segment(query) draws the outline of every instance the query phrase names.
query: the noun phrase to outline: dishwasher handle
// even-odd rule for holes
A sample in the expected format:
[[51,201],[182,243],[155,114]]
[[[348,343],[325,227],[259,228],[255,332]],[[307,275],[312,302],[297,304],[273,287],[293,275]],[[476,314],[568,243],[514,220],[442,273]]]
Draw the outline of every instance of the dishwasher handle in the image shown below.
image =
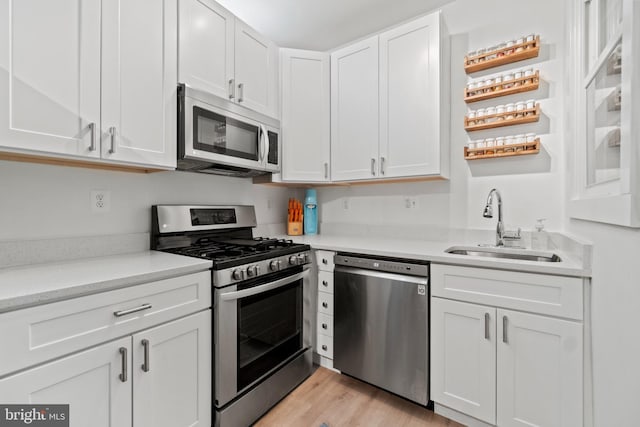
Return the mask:
[[403,274],[385,272],[365,269],[336,265],[334,269],[334,273],[342,273],[368,277],[372,277],[389,280],[422,285],[428,285],[428,276],[411,276]]

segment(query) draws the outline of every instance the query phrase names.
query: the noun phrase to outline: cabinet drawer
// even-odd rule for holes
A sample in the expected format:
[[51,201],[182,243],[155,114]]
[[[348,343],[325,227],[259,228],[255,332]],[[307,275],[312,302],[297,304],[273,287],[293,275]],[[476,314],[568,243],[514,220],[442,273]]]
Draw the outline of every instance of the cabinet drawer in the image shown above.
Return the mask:
[[431,264],[431,289],[432,295],[446,298],[526,311],[581,320],[583,316],[583,279],[579,278],[477,268]]
[[334,266],[334,259],[335,252],[330,251],[318,250],[315,252],[318,269],[320,270],[333,272]]
[[323,313],[317,313],[317,331],[318,335],[333,336],[333,316],[328,315]]
[[57,357],[152,326],[211,307],[211,275],[209,271],[197,273],[148,283],[10,312],[0,315],[0,334],[3,338],[4,351],[0,352],[0,376]]
[[317,341],[318,347],[315,351],[320,355],[326,357],[333,360],[333,337],[328,336],[324,335],[317,335]]
[[333,294],[319,291],[318,294],[318,312],[326,314],[333,316],[333,311],[334,307],[333,300]]
[[333,272],[325,271],[318,271],[318,290],[324,292],[334,294],[334,279]]

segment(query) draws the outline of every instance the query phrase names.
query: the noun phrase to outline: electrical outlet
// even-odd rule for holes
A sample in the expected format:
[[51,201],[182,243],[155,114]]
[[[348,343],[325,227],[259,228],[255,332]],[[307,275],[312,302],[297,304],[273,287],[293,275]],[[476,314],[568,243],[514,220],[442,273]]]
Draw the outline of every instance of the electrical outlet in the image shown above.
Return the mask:
[[344,198],[342,201],[342,206],[344,210],[348,210],[349,208],[349,200],[348,198]]
[[273,201],[270,199],[268,199],[267,202],[267,209],[272,209],[273,205]]
[[405,207],[409,209],[416,208],[417,202],[416,204],[416,199],[411,197],[406,197],[404,201]]
[[110,211],[110,190],[91,190],[91,206],[92,212],[97,213],[106,213]]

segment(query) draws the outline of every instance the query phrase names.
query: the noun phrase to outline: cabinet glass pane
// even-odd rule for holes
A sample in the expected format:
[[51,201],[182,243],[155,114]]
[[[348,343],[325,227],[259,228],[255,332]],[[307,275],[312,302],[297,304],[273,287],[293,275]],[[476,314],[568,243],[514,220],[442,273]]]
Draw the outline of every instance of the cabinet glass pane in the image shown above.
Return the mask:
[[619,35],[622,27],[622,0],[589,0],[585,2],[584,16],[585,64],[585,75],[590,74],[594,66],[602,56],[607,45]]
[[620,113],[622,97],[621,92],[621,61],[620,57],[621,47],[620,42],[604,62],[594,78],[586,88],[587,142],[587,185],[590,186],[620,178]]
[[608,43],[619,33],[622,25],[622,0],[599,0],[599,4],[600,8],[599,13],[599,35],[598,54],[600,54]]

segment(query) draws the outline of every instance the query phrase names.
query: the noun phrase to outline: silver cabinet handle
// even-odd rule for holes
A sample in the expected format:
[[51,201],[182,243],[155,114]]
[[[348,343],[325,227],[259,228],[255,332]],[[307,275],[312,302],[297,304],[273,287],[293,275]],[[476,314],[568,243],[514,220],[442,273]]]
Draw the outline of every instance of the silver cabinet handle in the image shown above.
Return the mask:
[[89,151],[95,151],[96,149],[96,124],[97,123],[93,122],[89,124],[90,134],[90,144]]
[[244,89],[244,85],[245,84],[241,83],[239,84],[238,85],[238,102],[240,103],[244,101],[243,95]]
[[328,308],[328,304],[327,302],[323,302],[322,305],[324,308]]
[[376,161],[373,157],[371,160],[371,173],[374,177],[376,174],[375,169],[375,165]]
[[230,79],[229,82],[229,96],[228,94],[229,99],[234,99],[235,97],[235,90],[234,79]]
[[322,345],[322,350],[327,351],[328,347],[326,345]]
[[137,312],[153,308],[151,304],[144,304],[140,306],[130,309],[118,311],[116,311],[113,313],[115,317],[120,317]]
[[322,326],[322,328],[326,330],[328,329],[328,325],[325,323],[323,323]]
[[116,127],[114,126],[109,128],[110,138],[110,148],[108,151],[109,154],[114,154],[116,151]]
[[322,282],[323,286],[328,287],[328,281],[324,281],[324,279]]
[[383,175],[385,174],[385,157],[380,157],[380,174]]
[[144,372],[149,372],[150,368],[149,356],[150,352],[150,345],[149,340],[145,339],[144,338],[141,342],[141,343],[144,349],[144,359],[143,363],[141,367]]
[[490,315],[489,313],[485,313],[484,317],[485,323],[485,336],[484,334],[485,339],[489,340],[490,338],[489,329],[490,319]]
[[123,347],[119,347],[119,352],[121,356],[121,362],[122,370],[120,374],[119,375],[119,379],[123,382],[127,382],[128,377],[127,374],[128,369],[127,354],[127,348]]
[[503,343],[508,343],[508,336],[507,332],[508,324],[508,320],[507,316],[503,316],[503,335],[502,339]]
[[328,179],[328,164],[326,161],[324,164],[324,178],[327,179]]

